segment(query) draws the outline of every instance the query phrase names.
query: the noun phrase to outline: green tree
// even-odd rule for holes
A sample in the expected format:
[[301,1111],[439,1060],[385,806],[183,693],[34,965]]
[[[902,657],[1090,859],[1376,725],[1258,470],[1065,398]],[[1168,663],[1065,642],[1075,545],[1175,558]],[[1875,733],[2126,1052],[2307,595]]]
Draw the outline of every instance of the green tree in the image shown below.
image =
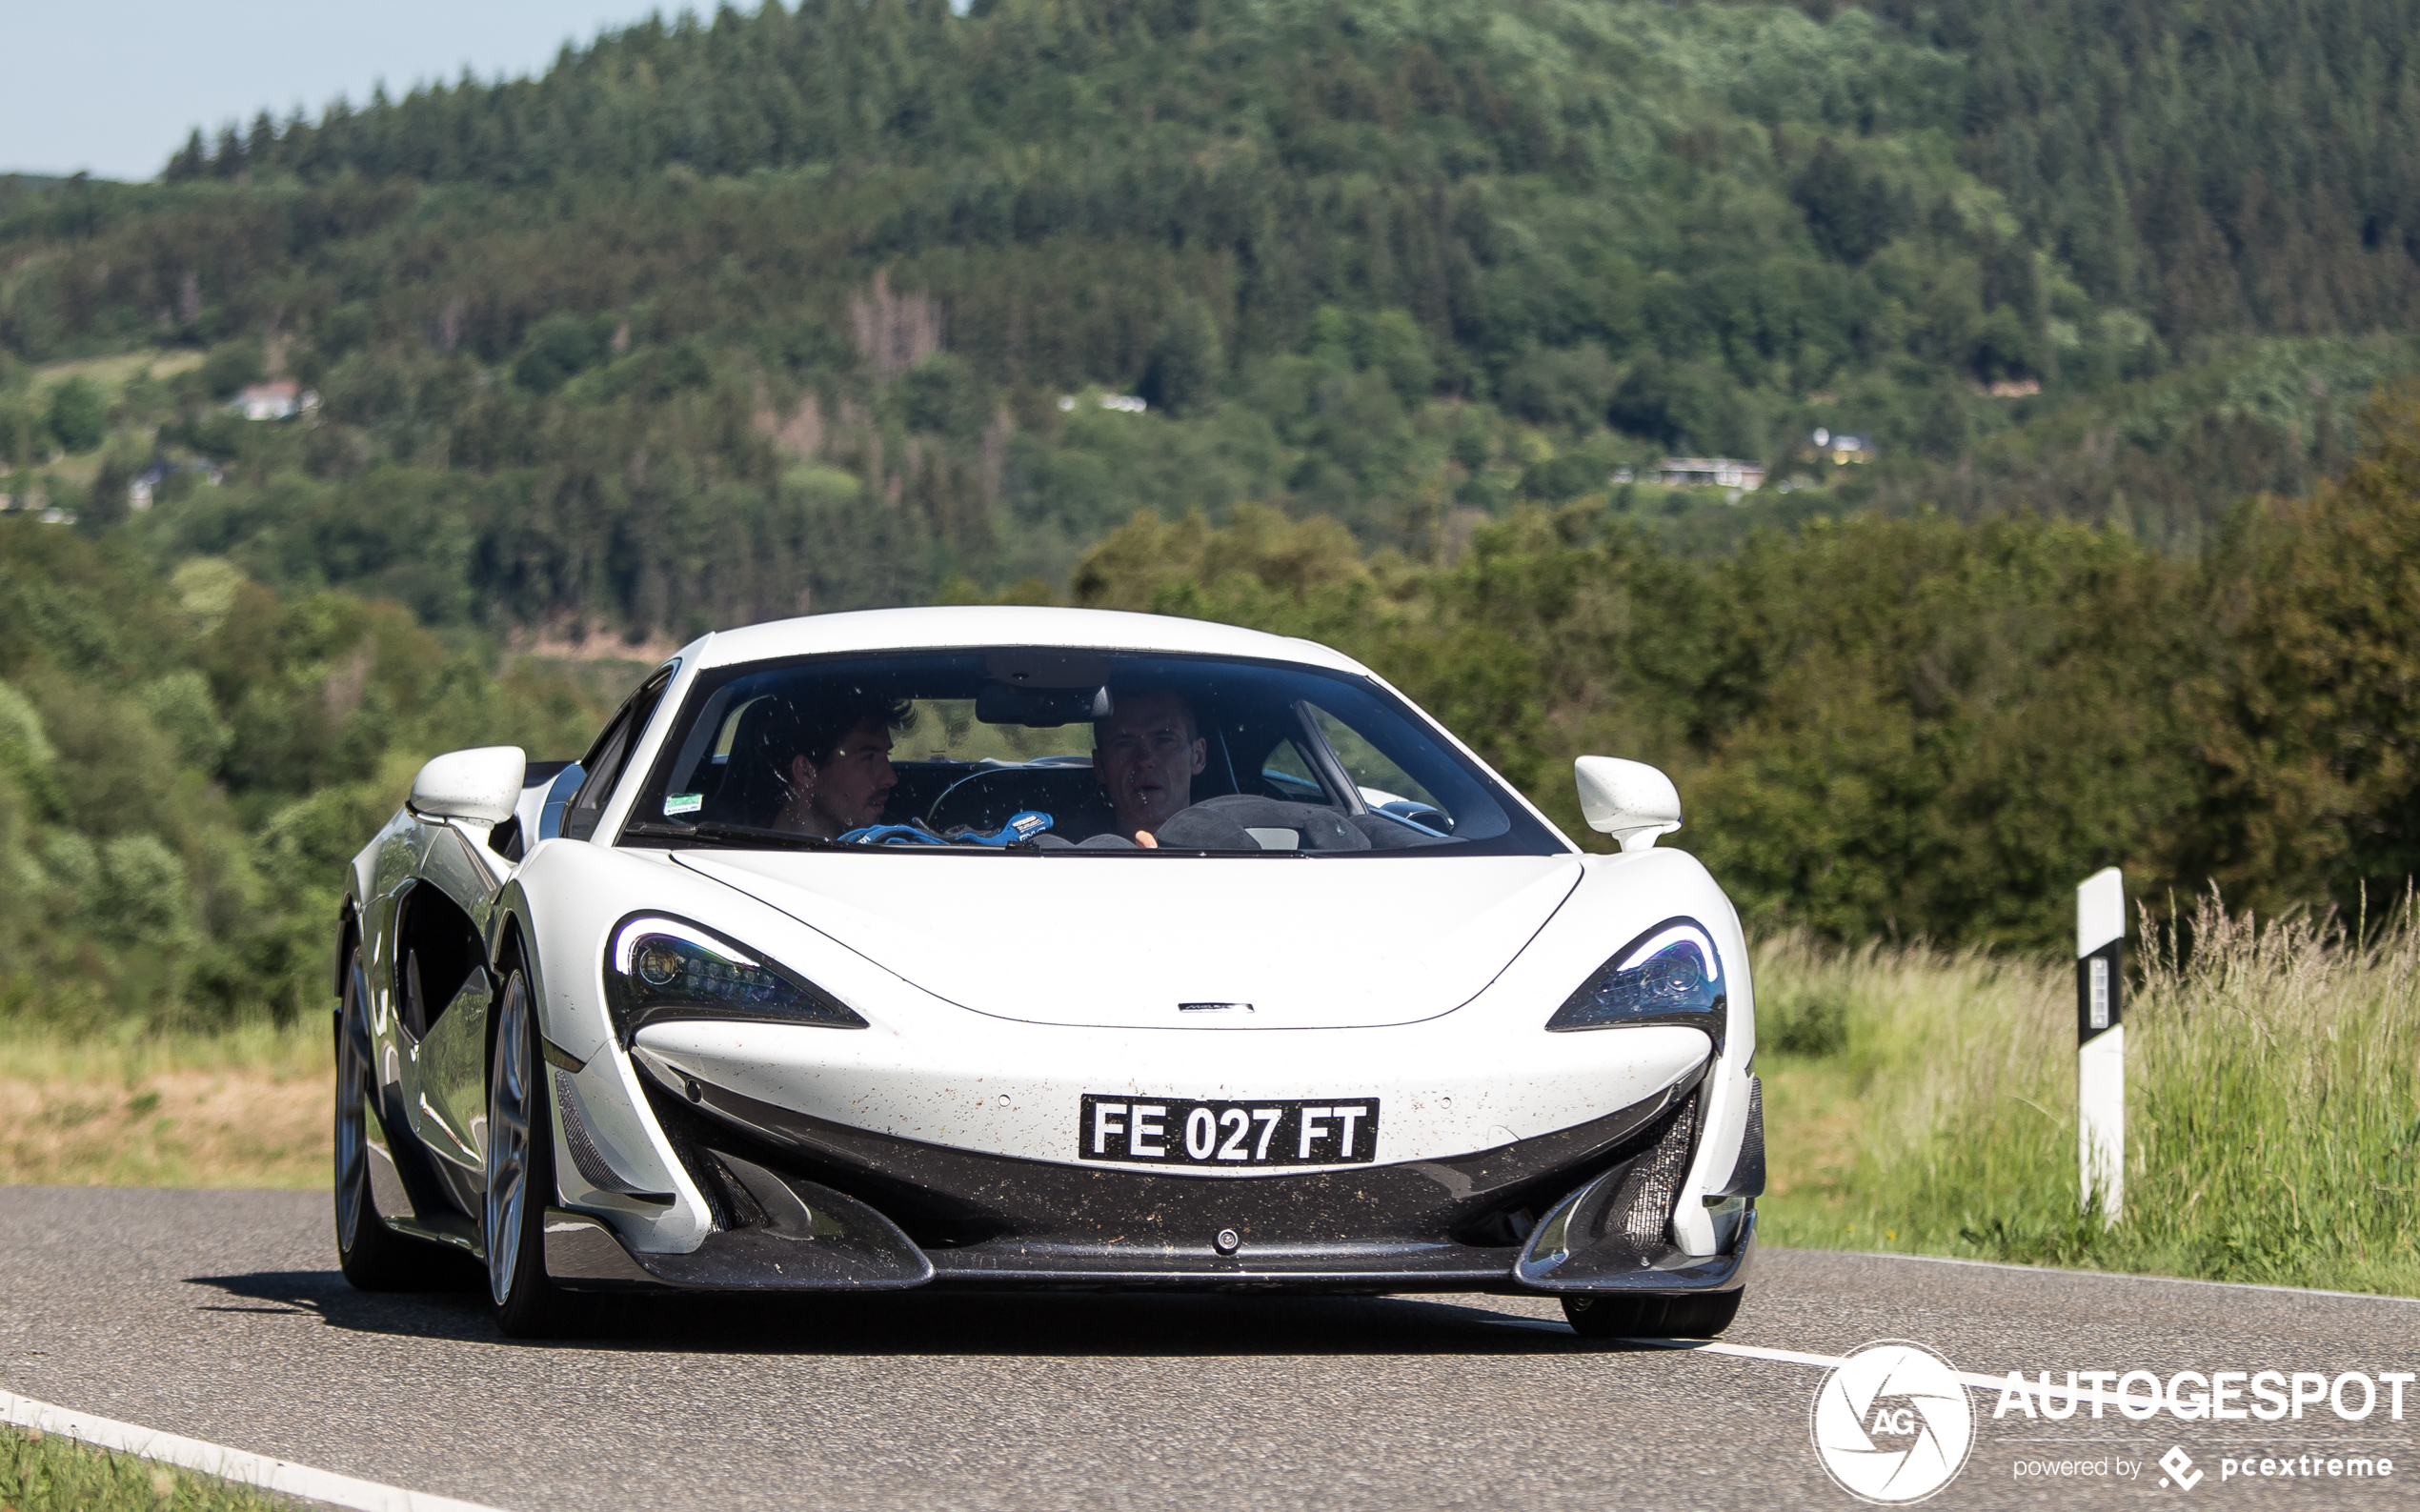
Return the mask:
[[87,378],[75,377],[59,384],[51,393],[47,418],[49,430],[61,448],[72,454],[83,454],[97,450],[108,435],[108,410],[100,390]]
[[2307,501],[2265,498],[2249,509],[2212,565],[2202,615],[2224,638],[2222,658],[2185,690],[2190,737],[2202,769],[2193,821],[2175,837],[2181,867],[2222,882],[2233,902],[2268,910],[2329,896],[2349,909],[2397,897],[2420,872],[2420,648],[2410,630],[2420,619],[2420,389],[2406,389],[2370,412],[2374,439],[2339,485],[2326,486]]
[[225,342],[212,349],[199,371],[198,377],[204,392],[213,398],[226,399],[248,386],[258,383],[264,375],[262,352],[257,343],[246,340]]
[[549,315],[532,330],[526,347],[513,368],[515,381],[534,393],[552,393],[560,389],[564,383],[600,359],[608,349],[610,334],[598,333],[595,322],[566,314]]
[[1218,326],[1206,303],[1194,296],[1178,299],[1162,318],[1139,392],[1153,407],[1178,416],[1197,413],[1215,398],[1225,365]]

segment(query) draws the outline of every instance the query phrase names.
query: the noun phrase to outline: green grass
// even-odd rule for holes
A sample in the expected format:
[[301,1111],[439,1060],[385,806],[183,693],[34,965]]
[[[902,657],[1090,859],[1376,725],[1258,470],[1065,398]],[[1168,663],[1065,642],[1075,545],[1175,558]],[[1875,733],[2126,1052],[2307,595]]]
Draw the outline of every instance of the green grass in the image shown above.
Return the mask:
[[19,1512],[116,1512],[122,1508],[146,1512],[269,1512],[292,1506],[290,1502],[211,1477],[158,1464],[129,1455],[116,1454],[56,1436],[10,1427],[0,1429],[0,1504]]
[[43,391],[79,376],[99,386],[107,397],[113,397],[130,381],[142,373],[162,380],[202,365],[204,353],[189,349],[146,349],[121,354],[53,362],[35,368],[31,375],[34,388]]
[[2181,959],[2165,931],[2148,927],[2129,980],[2126,1211],[2114,1227],[2084,1215],[2077,1180],[2072,963],[1879,947],[1843,953],[1786,937],[1760,947],[1756,965],[1772,1174],[1762,1236],[1774,1244],[1880,1250],[2419,1296],[2414,1156],[2420,1153],[2420,921],[2409,906],[2363,941],[2330,920],[2251,921],[2205,903],[2184,932],[2198,946]]

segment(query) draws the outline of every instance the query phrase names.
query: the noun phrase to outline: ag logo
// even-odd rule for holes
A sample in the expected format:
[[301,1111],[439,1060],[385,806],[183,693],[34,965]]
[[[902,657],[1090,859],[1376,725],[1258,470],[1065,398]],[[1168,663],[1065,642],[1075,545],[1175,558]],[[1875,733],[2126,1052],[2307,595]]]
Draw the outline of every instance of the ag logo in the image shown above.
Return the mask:
[[1811,1435],[1817,1455],[1835,1482],[1860,1500],[1889,1506],[1922,1502],[1947,1484],[1964,1467],[1974,1439],[1973,1410],[1966,1389],[1947,1361],[1924,1346],[1902,1341],[1882,1341],[1860,1347],[1824,1379],[1811,1408]]

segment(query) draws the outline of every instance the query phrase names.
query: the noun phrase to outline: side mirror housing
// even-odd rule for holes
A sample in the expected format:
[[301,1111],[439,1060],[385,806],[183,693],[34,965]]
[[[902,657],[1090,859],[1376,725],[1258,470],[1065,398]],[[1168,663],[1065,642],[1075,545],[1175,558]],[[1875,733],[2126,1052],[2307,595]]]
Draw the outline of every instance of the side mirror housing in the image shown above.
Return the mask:
[[527,763],[525,750],[516,746],[496,746],[458,751],[438,756],[426,763],[413,781],[408,806],[416,814],[430,817],[464,820],[493,826],[512,817],[520,796]]
[[1676,787],[1663,771],[1645,763],[1599,756],[1583,756],[1575,761],[1575,777],[1583,816],[1591,828],[1613,837],[1624,854],[1650,848],[1658,837],[1682,828],[1682,809]]

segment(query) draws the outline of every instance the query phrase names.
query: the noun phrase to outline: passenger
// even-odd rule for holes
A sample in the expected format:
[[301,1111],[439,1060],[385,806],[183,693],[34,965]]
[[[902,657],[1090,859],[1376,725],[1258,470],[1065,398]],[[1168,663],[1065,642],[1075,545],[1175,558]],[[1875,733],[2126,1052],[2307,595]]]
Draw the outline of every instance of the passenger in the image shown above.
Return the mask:
[[1093,766],[1115,812],[1117,832],[1143,847],[1155,846],[1155,833],[1175,814],[1191,805],[1191,778],[1206,770],[1207,743],[1200,736],[1191,704],[1183,696],[1163,689],[1116,695],[1112,714],[1097,722]]
[[740,823],[831,838],[856,828],[882,822],[888,799],[898,780],[890,759],[893,731],[905,729],[913,716],[910,704],[854,692],[841,697],[821,699],[803,711],[793,698],[777,696],[761,698],[743,713],[731,755],[730,769],[740,781],[734,802],[716,807]]

